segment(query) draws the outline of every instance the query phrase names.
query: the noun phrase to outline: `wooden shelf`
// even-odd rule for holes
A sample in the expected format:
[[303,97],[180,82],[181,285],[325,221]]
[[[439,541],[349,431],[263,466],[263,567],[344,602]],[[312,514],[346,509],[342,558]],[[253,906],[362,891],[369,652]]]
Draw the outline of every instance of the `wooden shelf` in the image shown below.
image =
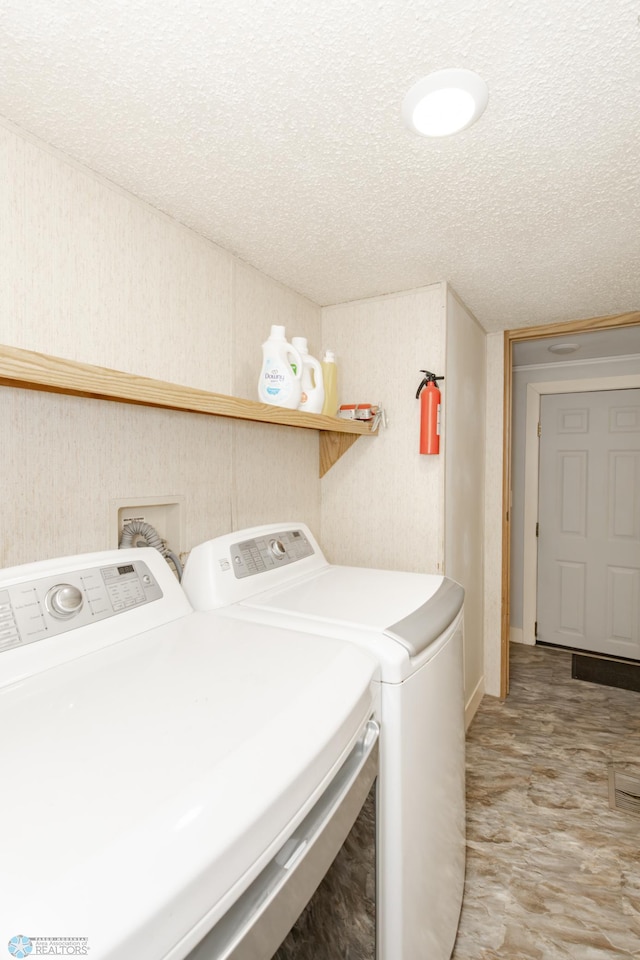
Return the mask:
[[0,385],[10,386],[177,410],[194,413],[318,430],[320,441],[320,477],[328,470],[360,436],[373,435],[369,422],[345,420],[278,407],[192,388],[13,347],[0,345]]

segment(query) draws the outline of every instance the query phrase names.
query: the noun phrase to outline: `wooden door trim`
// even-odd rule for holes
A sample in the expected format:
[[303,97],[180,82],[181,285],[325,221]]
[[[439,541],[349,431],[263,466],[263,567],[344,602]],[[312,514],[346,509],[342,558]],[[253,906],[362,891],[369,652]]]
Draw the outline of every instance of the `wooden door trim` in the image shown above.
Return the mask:
[[510,572],[511,492],[511,441],[512,419],[512,358],[513,344],[522,341],[630,326],[640,325],[640,310],[626,313],[509,330],[504,331],[503,450],[502,529],[502,581],[500,671],[500,696],[502,700],[508,695],[509,681]]

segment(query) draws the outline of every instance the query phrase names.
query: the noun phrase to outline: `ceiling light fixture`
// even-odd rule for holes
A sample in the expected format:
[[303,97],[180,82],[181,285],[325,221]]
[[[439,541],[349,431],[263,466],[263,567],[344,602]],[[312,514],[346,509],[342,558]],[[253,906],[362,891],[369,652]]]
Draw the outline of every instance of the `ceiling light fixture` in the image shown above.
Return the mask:
[[418,134],[431,137],[442,137],[451,135],[465,129],[477,121],[486,108],[488,100],[488,89],[483,79],[470,70],[454,68],[435,72],[420,80],[409,90],[404,99],[402,109],[404,120],[409,129]]
[[560,355],[569,354],[578,350],[580,345],[576,343],[564,341],[566,342],[555,343],[548,346],[548,351]]

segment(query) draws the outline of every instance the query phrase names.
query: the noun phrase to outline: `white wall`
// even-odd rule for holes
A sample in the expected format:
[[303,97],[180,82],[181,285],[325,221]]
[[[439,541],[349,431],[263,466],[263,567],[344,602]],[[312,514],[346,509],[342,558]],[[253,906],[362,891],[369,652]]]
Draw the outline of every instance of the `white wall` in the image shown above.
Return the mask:
[[442,385],[446,390],[446,410],[444,435],[445,457],[445,573],[465,586],[465,687],[469,713],[473,714],[484,693],[484,658],[483,653],[484,609],[484,535],[486,334],[449,287],[447,293],[446,365],[447,377]]
[[[0,125],[0,343],[220,392],[253,398],[261,361],[260,346],[273,322],[285,324],[290,335],[307,336],[312,350],[320,347],[320,309],[134,197],[13,128]],[[3,509],[0,518],[0,564],[4,566],[36,559],[114,546],[109,524],[110,500],[171,496],[185,497],[184,539],[177,549],[187,550],[198,541],[249,523],[288,517],[304,520],[318,533],[321,522],[316,433],[0,387],[0,413],[4,427],[2,471]]]
[[324,308],[322,319],[323,347],[336,350],[339,373],[339,402],[380,402],[387,412],[388,426],[377,438],[359,440],[322,480],[322,541],[332,562],[426,572],[441,572],[443,563],[443,501],[444,465],[443,457],[419,455],[419,402],[414,398],[422,376],[420,368],[443,369],[445,361],[445,284],[437,284],[414,291]]

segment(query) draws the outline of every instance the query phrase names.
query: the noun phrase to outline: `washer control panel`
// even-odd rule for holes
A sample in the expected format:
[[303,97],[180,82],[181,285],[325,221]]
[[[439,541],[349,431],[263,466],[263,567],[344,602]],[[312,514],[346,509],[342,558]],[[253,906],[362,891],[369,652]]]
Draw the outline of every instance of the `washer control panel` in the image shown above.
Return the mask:
[[135,561],[84,569],[19,583],[0,588],[0,652],[47,638],[126,612],[131,609],[161,598],[164,593],[144,561]]
[[230,549],[231,561],[235,576],[239,579],[256,575],[272,569],[291,564],[314,554],[314,549],[302,530],[293,530],[282,531],[232,544]]

